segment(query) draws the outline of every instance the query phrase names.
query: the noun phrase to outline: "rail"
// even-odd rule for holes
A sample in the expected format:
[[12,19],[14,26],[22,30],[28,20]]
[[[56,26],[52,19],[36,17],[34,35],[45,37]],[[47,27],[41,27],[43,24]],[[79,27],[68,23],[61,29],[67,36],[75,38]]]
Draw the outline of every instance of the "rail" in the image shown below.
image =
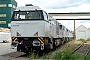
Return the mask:
[[84,44],[82,44],[79,46],[73,51],[72,50],[71,54],[77,53],[76,52],[80,54],[84,55],[84,56],[83,60],[85,60],[86,56],[89,54],[90,50],[89,45],[87,45],[83,43]]

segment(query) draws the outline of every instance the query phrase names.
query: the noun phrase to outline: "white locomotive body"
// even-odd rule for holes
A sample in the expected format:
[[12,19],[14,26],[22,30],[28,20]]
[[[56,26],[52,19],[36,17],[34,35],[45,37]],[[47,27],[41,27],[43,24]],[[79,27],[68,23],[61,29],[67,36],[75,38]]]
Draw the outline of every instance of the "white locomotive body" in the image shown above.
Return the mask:
[[54,49],[63,42],[65,42],[65,40],[63,38],[67,36],[64,36],[64,34],[66,31],[64,33],[64,30],[61,30],[65,27],[62,28],[62,26],[60,26],[61,24],[53,18],[52,17],[47,14],[49,13],[47,13],[39,8],[40,7],[34,6],[26,6],[22,7],[19,7],[13,12],[11,24],[11,31],[12,41],[12,45],[15,45],[16,43],[17,47],[17,51],[23,51],[27,53],[32,51],[30,50],[41,51],[41,50],[44,51],[46,49]]

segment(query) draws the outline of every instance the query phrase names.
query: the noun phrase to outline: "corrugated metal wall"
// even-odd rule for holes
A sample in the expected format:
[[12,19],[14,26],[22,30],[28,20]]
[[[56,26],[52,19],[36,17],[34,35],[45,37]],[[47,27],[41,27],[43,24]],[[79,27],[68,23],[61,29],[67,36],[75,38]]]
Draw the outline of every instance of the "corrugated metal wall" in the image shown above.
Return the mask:
[[16,8],[17,6],[17,2],[14,0],[0,0],[0,27],[8,28],[9,26],[7,25],[11,23],[11,19],[12,13]]
[[11,33],[0,32],[0,42],[6,41],[11,42]]
[[83,39],[87,40],[89,37],[90,32],[89,31],[85,26],[81,25],[77,28],[76,29],[76,40],[78,40],[82,38]]
[[88,38],[90,38],[90,27],[88,30]]

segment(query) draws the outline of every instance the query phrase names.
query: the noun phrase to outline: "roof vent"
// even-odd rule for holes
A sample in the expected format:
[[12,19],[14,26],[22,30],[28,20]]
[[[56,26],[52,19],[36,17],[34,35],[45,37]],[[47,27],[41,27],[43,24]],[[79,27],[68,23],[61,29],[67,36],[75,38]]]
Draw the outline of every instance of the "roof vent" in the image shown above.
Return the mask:
[[34,6],[31,4],[26,4],[26,6]]

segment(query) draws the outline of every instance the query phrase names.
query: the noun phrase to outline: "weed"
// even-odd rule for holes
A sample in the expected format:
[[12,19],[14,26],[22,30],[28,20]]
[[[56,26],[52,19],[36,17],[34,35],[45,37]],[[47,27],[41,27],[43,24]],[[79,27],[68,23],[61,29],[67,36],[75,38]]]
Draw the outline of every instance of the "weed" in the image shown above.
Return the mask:
[[63,52],[67,52],[71,53],[75,48],[75,46],[71,46],[67,45],[64,49]]
[[81,38],[77,41],[83,41],[81,42],[86,43],[86,40]]
[[68,45],[66,46],[65,46],[63,51],[61,52],[57,52],[53,55],[53,59],[60,60],[58,59],[65,60],[82,60],[84,57],[78,54],[69,54],[77,47]]
[[90,60],[90,54],[88,54],[85,58],[84,56],[85,59],[83,60]]
[[87,41],[90,41],[90,38],[87,38]]
[[31,52],[28,57],[32,59],[39,58],[39,55],[37,53]]
[[55,59],[61,59],[63,55],[64,54],[60,52],[56,52],[53,56],[52,58]]
[[43,54],[42,60],[43,59],[50,58],[45,54]]
[[53,55],[53,59],[60,60],[58,59],[65,60],[81,60],[85,57],[78,54],[70,54],[70,52],[66,52],[68,51],[61,53],[62,52],[57,52]]

